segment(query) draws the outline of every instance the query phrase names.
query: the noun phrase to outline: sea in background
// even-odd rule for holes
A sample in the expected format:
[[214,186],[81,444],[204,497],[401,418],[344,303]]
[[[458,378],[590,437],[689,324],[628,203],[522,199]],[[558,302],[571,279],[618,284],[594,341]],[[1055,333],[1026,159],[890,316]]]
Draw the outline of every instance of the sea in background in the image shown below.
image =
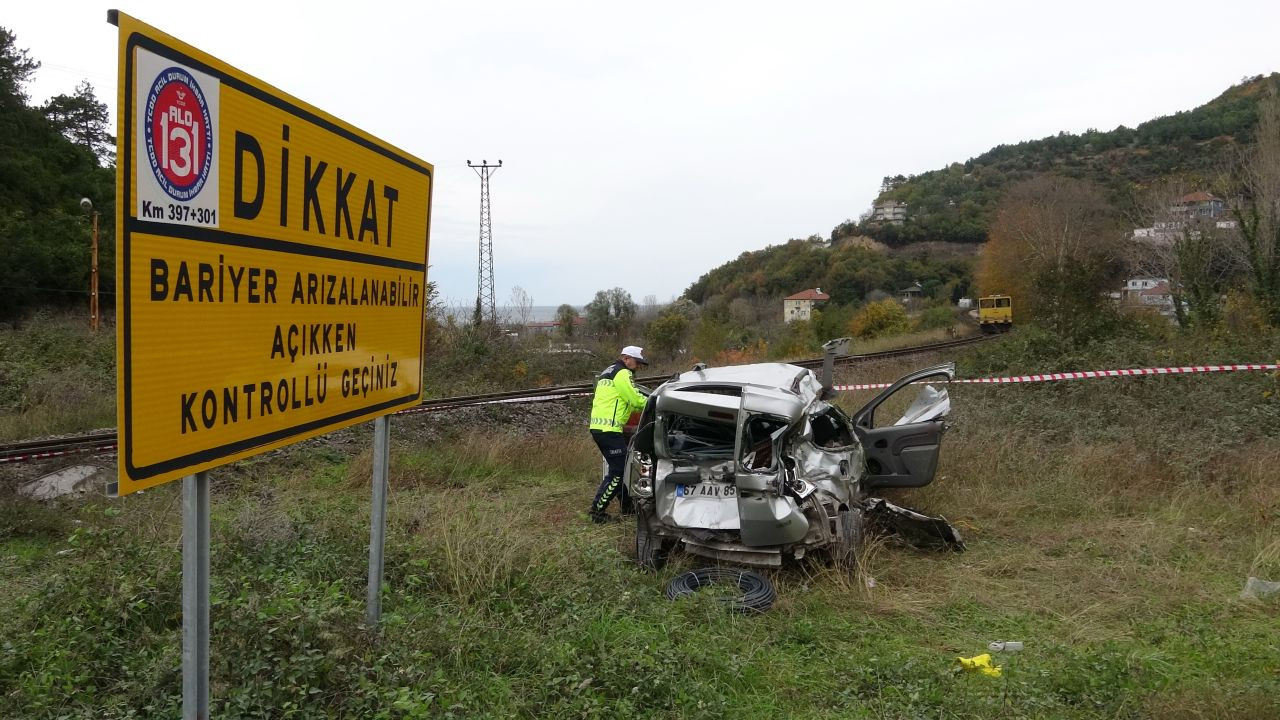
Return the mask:
[[[555,320],[556,312],[559,306],[535,306],[528,308],[528,322],[545,322]],[[474,312],[474,305],[469,306],[447,306],[444,312],[454,316],[456,320],[463,322],[469,322]],[[520,309],[498,305],[497,313],[501,322],[519,322],[521,315]],[[574,306],[575,311],[580,315],[584,312],[583,306]]]

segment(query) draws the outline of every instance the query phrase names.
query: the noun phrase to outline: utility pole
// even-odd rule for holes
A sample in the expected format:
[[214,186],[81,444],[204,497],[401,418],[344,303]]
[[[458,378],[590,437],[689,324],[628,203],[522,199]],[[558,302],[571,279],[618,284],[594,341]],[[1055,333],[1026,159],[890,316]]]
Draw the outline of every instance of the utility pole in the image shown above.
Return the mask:
[[98,288],[99,283],[98,272],[98,256],[99,252],[98,233],[98,213],[96,209],[92,214],[91,266],[90,308],[91,320],[91,330],[96,333],[98,331],[100,318]]
[[489,180],[492,174],[502,166],[502,160],[498,160],[497,165],[489,165],[485,159],[478,166],[467,160],[467,165],[475,170],[481,181],[478,282],[476,309],[478,320],[491,322],[495,327],[497,323],[495,293],[493,249],[492,237]]
[[91,215],[92,224],[91,245],[91,260],[90,289],[89,293],[91,330],[96,333],[99,326],[98,270],[98,212],[93,207],[90,198],[82,198],[80,202],[81,208],[87,213]]

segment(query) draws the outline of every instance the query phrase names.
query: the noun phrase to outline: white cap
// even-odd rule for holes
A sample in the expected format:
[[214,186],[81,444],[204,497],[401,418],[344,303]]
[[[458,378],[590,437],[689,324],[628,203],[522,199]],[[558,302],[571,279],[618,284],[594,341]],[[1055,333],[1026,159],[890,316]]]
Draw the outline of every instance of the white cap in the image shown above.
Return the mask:
[[634,358],[641,363],[647,365],[648,361],[643,356],[643,349],[638,346],[630,345],[623,348],[620,354],[625,356],[629,356]]

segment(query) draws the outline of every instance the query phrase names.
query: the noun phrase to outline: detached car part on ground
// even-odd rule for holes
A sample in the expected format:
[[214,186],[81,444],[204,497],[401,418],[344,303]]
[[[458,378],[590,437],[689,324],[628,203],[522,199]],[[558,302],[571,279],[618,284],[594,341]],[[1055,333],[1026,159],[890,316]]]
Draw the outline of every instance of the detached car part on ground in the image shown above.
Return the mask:
[[[881,488],[925,486],[934,479],[949,401],[945,388],[921,383],[932,378],[949,381],[954,375],[954,363],[927,368],[901,378],[850,418],[828,400],[834,395],[811,370],[788,364],[770,363],[695,370],[679,374],[650,394],[628,454],[625,478],[637,508],[636,555],[641,566],[661,567],[670,551],[678,547],[697,555],[754,566],[780,566],[785,557],[799,559],[813,551],[825,551],[843,565],[852,566],[869,522],[897,530],[917,544],[963,548],[958,533],[945,522],[868,495]],[[894,425],[876,427],[875,414],[888,399],[906,390],[919,394]]]

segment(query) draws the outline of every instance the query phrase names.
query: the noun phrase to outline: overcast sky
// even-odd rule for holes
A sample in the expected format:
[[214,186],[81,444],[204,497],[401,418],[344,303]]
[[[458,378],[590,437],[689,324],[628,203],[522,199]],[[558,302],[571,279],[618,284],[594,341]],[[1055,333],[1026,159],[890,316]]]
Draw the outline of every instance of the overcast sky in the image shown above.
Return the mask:
[[[621,285],[639,302],[650,295],[665,303],[710,269],[748,251],[830,230],[869,208],[884,175],[919,173],[980,154],[992,146],[1055,134],[1130,125],[1200,105],[1246,76],[1280,70],[1280,2],[928,2],[503,2],[158,2],[140,0],[115,7],[436,165],[429,275],[454,305],[475,301],[480,182],[465,161],[504,160],[491,182],[497,303],[508,304],[513,286],[525,288],[537,305],[584,304],[599,290]],[[87,78],[115,113],[117,33],[106,21],[107,4],[46,0],[7,3],[0,21],[43,66],[27,89],[35,102],[72,89]]]

